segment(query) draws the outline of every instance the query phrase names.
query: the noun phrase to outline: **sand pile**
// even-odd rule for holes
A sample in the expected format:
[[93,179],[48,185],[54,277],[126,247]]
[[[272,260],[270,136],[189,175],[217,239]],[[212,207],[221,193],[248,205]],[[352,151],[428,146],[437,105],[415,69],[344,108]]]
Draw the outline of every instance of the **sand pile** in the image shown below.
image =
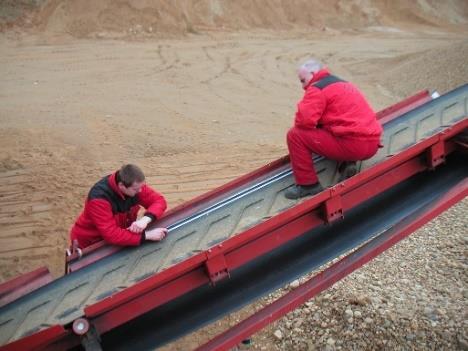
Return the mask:
[[[399,0],[389,3],[383,0],[375,1],[351,0],[347,1],[333,0],[325,2],[317,0],[240,0],[233,1],[213,0],[156,1],[144,0],[133,1],[127,0],[103,0],[99,1],[87,0],[39,0],[33,1],[21,0],[22,8],[29,9],[34,4],[37,10],[20,24],[56,34],[65,33],[77,38],[92,37],[121,37],[136,35],[177,35],[209,30],[238,30],[261,29],[285,30],[298,29],[322,29],[328,27],[343,30],[370,27],[391,26],[402,27],[418,25],[437,26],[468,25],[468,2],[461,0],[440,1],[428,0],[413,2]],[[10,16],[4,21],[12,20],[18,16]],[[11,1],[4,1],[10,8]]]
[[35,1],[27,0],[2,0],[0,3],[0,32],[10,28],[14,25],[21,27],[27,27],[27,23],[31,24],[30,23],[31,19],[40,7],[40,3]]
[[395,94],[402,98],[422,89],[431,89],[436,90],[440,93],[444,93],[452,89],[468,82],[468,40],[448,44],[444,46],[429,50],[420,54],[407,57],[403,62],[389,62],[386,69],[379,80],[385,82],[385,86]]

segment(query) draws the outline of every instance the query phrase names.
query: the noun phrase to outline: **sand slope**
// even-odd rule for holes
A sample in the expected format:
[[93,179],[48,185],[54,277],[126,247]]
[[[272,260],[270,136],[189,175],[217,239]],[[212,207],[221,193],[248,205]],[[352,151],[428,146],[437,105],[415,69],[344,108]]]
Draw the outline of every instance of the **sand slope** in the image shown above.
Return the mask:
[[[427,26],[445,26],[464,25],[468,24],[468,2],[461,0],[451,0],[447,1],[425,0],[410,2],[402,0],[393,1],[343,0],[320,1],[316,0],[205,0],[161,1],[140,0],[136,1],[122,0],[51,0],[35,2],[37,8],[22,24],[51,33],[65,33],[78,38],[99,36],[118,37],[133,35],[173,35],[211,30],[279,29],[283,30],[302,29],[314,30],[326,27],[345,30],[367,27],[378,27],[387,26],[394,27],[422,25]],[[22,4],[22,8],[27,11],[32,9],[31,2],[24,0],[13,6],[11,0],[3,4],[5,14],[10,13],[11,22],[18,17],[18,7]]]

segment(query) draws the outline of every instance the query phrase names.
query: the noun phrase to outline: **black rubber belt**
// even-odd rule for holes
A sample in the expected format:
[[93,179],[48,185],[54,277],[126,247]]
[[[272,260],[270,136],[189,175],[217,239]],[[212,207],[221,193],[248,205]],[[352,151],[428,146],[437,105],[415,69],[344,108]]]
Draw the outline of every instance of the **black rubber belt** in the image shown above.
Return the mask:
[[357,247],[396,223],[403,218],[423,207],[445,193],[453,186],[468,176],[468,162],[456,154],[448,159],[447,164],[440,167],[435,171],[429,171],[419,174],[379,195],[345,214],[345,219],[328,226],[323,226],[305,234],[291,242],[232,272],[230,278],[218,283],[215,287],[207,285],[197,289],[163,306],[157,308],[141,317],[102,336],[104,350],[152,350],[193,331],[283,286],[287,283],[317,268],[353,248]]

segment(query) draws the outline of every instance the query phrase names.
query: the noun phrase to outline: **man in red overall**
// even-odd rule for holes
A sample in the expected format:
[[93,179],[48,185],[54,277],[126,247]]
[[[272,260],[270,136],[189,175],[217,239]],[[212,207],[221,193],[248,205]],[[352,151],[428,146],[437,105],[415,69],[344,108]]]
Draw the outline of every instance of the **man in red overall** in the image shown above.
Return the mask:
[[355,161],[367,159],[375,155],[379,147],[382,128],[377,120],[376,115],[361,92],[352,84],[330,74],[327,68],[315,60],[309,60],[298,69],[298,77],[305,91],[303,98],[298,104],[294,125],[287,133],[287,141],[291,162],[296,184],[285,192],[285,197],[289,199],[296,199],[321,192],[323,189],[318,180],[313,164],[312,153],[317,154],[336,161]]
[[[101,179],[91,188],[85,203],[84,209],[72,227],[70,235],[72,244],[78,242],[79,248],[84,248],[96,242],[103,240],[111,244],[123,246],[136,246],[146,241],[161,241],[167,233],[167,228],[156,228],[148,232],[144,231],[148,225],[161,217],[167,207],[165,198],[145,183],[145,176],[139,167],[131,164],[126,164],[118,171]],[[137,214],[142,206],[147,210],[141,218],[137,220]]]

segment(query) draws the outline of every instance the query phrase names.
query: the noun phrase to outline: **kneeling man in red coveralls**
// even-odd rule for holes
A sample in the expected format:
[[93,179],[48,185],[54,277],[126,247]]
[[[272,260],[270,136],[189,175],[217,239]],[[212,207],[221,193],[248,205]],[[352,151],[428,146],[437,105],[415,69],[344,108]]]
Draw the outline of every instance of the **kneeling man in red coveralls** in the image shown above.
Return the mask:
[[[161,241],[167,233],[167,228],[156,228],[148,232],[144,231],[148,225],[161,217],[167,207],[165,198],[145,183],[145,176],[140,168],[132,164],[128,164],[123,166],[116,172],[103,178],[92,187],[85,202],[84,209],[73,226],[70,234],[72,243],[78,242],[78,247],[83,248],[102,240],[114,245],[127,246],[137,246],[146,241]],[[147,210],[140,219],[136,218],[141,206]]]
[[329,70],[318,61],[313,59],[304,63],[298,70],[298,76],[305,93],[302,99],[298,104],[293,127],[288,131],[287,141],[291,162],[296,184],[285,192],[285,197],[289,199],[296,199],[321,192],[323,189],[318,180],[313,164],[312,153],[340,162],[364,160],[375,155],[379,147],[382,128],[377,120],[376,115],[363,95],[354,85],[330,74]]

